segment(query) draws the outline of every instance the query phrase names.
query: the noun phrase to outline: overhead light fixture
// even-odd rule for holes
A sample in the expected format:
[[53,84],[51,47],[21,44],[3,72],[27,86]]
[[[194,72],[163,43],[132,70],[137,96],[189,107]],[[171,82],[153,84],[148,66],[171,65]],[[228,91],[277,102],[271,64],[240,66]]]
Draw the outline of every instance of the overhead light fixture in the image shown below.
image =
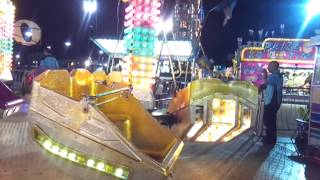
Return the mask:
[[90,14],[96,11],[97,9],[97,1],[95,0],[84,0],[83,3],[83,9],[85,12],[86,13],[90,13]]
[[71,43],[72,42],[69,41],[65,42],[65,46],[68,47],[72,46],[71,45]]
[[310,19],[315,16],[320,14],[320,0],[310,0],[307,5],[306,8],[306,10],[308,14],[308,18],[310,18]]
[[26,31],[25,34],[25,36],[29,38],[32,37],[33,33],[32,35],[32,31]]
[[170,18],[169,18],[166,20],[160,20],[156,26],[157,34],[161,33],[159,32],[163,32],[165,33],[169,32],[173,30],[173,20],[171,16]]
[[84,64],[86,68],[90,66],[91,64],[91,59],[90,61],[89,59],[85,61]]

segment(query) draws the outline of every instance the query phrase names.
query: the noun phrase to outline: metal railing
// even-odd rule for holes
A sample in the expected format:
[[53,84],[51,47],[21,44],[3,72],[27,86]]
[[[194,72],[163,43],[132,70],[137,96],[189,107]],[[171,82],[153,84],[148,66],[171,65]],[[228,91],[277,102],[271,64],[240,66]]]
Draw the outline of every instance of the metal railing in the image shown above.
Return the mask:
[[[299,96],[291,95],[293,96],[285,95],[284,95],[282,104],[277,114],[277,131],[281,133],[281,132],[286,134],[288,133],[292,133],[297,130],[298,125],[297,123],[297,119],[302,118],[300,114],[299,113],[299,108],[301,108],[305,109],[309,108],[309,97],[307,96]],[[256,131],[258,135],[262,135],[264,130],[263,118],[264,108],[264,104],[263,99],[260,95],[259,102],[259,108],[256,120]]]
[[14,70],[13,72],[12,70],[13,81],[9,83],[9,86],[15,93],[20,94],[22,93],[24,86],[24,82],[27,75],[30,71],[28,70]]

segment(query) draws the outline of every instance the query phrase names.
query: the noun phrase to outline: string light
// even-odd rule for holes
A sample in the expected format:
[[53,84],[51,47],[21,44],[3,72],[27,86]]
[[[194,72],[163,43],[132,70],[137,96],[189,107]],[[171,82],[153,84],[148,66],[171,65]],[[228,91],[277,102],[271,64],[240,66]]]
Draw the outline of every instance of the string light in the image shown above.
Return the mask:
[[130,2],[128,6],[125,10],[126,13],[125,18],[125,28],[124,32],[125,36],[124,38],[128,57],[126,62],[128,69],[127,69],[129,77],[127,77],[127,80],[135,84],[144,84],[153,83],[154,76],[146,76],[146,74],[150,75],[154,68],[149,66],[154,66],[155,45],[157,38],[155,27],[159,18],[160,12],[159,7],[160,9],[161,3],[157,0],[136,0]]
[[0,0],[0,74],[2,74],[4,70],[5,71],[9,71],[11,70],[11,66],[13,54],[13,40],[14,22],[15,8],[10,0]]
[[94,169],[107,174],[123,180],[129,179],[130,170],[126,167],[121,166],[105,162],[100,159],[97,159],[90,157],[90,155],[85,154],[81,152],[74,150],[59,143],[52,139],[43,132],[37,128],[34,128],[34,138],[37,143],[47,151],[58,157],[63,158],[67,160],[69,160],[75,163],[89,168]]

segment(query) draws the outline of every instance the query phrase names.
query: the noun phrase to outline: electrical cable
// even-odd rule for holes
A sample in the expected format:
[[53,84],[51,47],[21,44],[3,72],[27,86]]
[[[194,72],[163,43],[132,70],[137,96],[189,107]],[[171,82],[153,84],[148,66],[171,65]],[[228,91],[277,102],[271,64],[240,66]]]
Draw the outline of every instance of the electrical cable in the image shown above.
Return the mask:
[[119,24],[120,20],[119,13],[121,12],[119,12],[121,0],[118,0],[117,7],[117,27],[116,36],[118,36],[119,32]]
[[123,34],[124,27],[121,28],[121,31],[119,35],[119,29],[120,19],[119,15],[120,17],[119,13],[120,15],[120,8],[121,0],[118,0],[117,7],[117,29],[116,36],[118,36],[117,44],[116,45],[113,53],[112,56],[111,60],[112,60],[110,71],[112,71],[114,64],[114,57],[119,44],[121,40],[121,38]]
[[[216,10],[218,10],[218,6],[214,6],[214,7],[210,9],[208,13],[206,14],[202,23],[201,22],[202,26],[200,30],[199,35],[197,38],[197,42],[199,43],[200,49],[204,56],[207,57],[202,45],[201,40],[201,39],[203,32],[201,32],[205,29],[204,28],[206,25],[209,18],[209,15]],[[201,1],[201,8],[203,8],[203,1]]]
[[[220,7],[219,8],[220,3],[221,3],[224,1],[222,0],[219,4],[214,6],[214,7],[210,9],[208,13],[207,13],[203,19],[203,22],[201,23],[201,27],[199,31],[199,34],[196,39],[196,43],[197,41],[200,49],[195,52],[194,50],[193,54],[194,52],[194,60],[192,64],[193,68],[193,75],[195,72],[195,65],[196,61],[195,63],[197,57],[199,56],[200,52],[201,51],[204,57],[208,57],[207,56],[205,52],[202,44],[201,39],[203,32],[204,28],[206,25],[209,18],[209,15],[213,12],[219,9]],[[203,8],[203,0],[201,0],[200,9],[201,7],[202,11],[204,11]]]

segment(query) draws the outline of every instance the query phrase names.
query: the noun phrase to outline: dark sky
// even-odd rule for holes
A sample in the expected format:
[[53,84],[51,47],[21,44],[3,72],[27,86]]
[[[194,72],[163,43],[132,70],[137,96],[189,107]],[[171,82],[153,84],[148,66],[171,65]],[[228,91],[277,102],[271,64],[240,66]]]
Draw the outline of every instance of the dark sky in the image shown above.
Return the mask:
[[[103,36],[113,38],[117,38],[117,6],[118,0],[98,0],[99,7],[97,13],[90,18],[85,16],[82,7],[82,0],[14,0],[17,10],[16,15],[16,19],[29,19],[34,21],[39,24],[43,31],[43,38],[40,46],[32,47],[26,47],[16,46],[15,51],[25,57],[32,52],[37,51],[44,46],[51,45],[56,55],[61,59],[66,57],[71,58],[85,59],[89,55],[88,48],[88,37],[95,35],[95,30],[89,26],[95,24],[95,17],[97,14],[98,20],[98,36]],[[218,63],[223,63],[228,55],[236,50],[236,38],[241,37],[248,38],[248,29],[252,29],[257,30],[262,28],[269,31],[274,30],[279,34],[280,24],[285,24],[285,37],[296,37],[306,15],[303,4],[308,0],[239,0],[235,9],[233,18],[226,27],[222,27],[223,13],[216,12],[209,15],[208,21],[203,31],[203,44],[208,57],[215,58]],[[311,23],[305,31],[304,36],[308,37],[313,34],[313,28],[320,28],[320,19],[318,15]],[[221,0],[203,0],[204,6],[206,12]],[[124,3],[120,3],[120,23],[119,32],[122,28]],[[170,10],[173,6],[172,0],[166,0],[166,14],[170,14]],[[66,51],[63,43],[68,40],[72,40],[72,47]]]

